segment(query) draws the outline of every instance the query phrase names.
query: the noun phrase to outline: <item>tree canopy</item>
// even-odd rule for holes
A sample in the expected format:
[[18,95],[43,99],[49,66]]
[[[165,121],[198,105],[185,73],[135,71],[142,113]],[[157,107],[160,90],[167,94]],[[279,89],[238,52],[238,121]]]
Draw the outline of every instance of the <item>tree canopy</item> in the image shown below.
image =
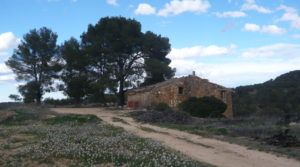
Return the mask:
[[89,59],[82,49],[80,44],[75,38],[71,38],[70,40],[64,42],[60,48],[60,52],[62,60],[60,64],[62,69],[61,77],[60,78],[65,83],[61,85],[60,88],[72,101],[76,103],[80,103],[87,94],[87,93],[89,89],[89,82],[90,82],[88,70],[89,63]]
[[300,113],[300,103],[299,105],[300,97],[300,70],[295,70],[297,71],[292,71],[282,75],[278,77],[273,80],[270,80],[261,84],[257,84],[253,85],[236,87],[233,97],[233,107],[235,114],[240,115],[245,115],[257,112],[274,112],[283,112],[289,114],[295,114]]
[[143,41],[143,50],[147,55],[145,58],[145,67],[146,77],[143,84],[141,85],[148,85],[157,83],[173,77],[175,73],[175,69],[172,69],[169,65],[171,62],[171,60],[165,56],[170,52],[171,48],[168,38],[162,37],[159,35],[157,35],[150,31],[148,31],[144,34]]
[[94,25],[89,25],[87,31],[82,34],[80,41],[73,38],[66,41],[61,45],[57,47],[57,34],[46,28],[34,29],[25,34],[22,41],[6,63],[13,71],[16,75],[18,80],[27,82],[18,88],[22,96],[24,101],[30,103],[35,102],[39,104],[45,92],[54,90],[54,81],[60,79],[63,83],[58,88],[64,92],[73,103],[81,103],[85,100],[92,102],[105,102],[105,96],[114,99],[107,95],[108,93],[118,95],[118,105],[124,105],[126,89],[139,86],[140,81],[145,85],[153,84],[171,78],[174,74],[175,70],[169,67],[171,60],[166,57],[170,50],[169,39],[156,34],[150,31],[144,32],[141,31],[141,25],[137,20],[120,17],[106,17],[101,19]]
[[57,72],[60,68],[57,66],[58,56],[58,48],[56,44],[57,38],[57,34],[53,32],[49,29],[44,27],[43,28],[30,30],[30,32],[24,35],[23,39],[16,49],[14,50],[13,54],[5,64],[10,67],[16,75],[18,80],[28,82],[19,88],[22,95],[26,97],[23,99],[31,99],[28,101],[34,101],[38,104],[40,104],[43,95],[45,91],[49,91],[53,89],[53,79],[57,77]]
[[[152,78],[151,82],[159,82],[173,75],[168,66],[171,60],[165,58],[166,54],[169,53],[170,45],[167,38],[163,38],[151,32],[141,33],[141,24],[135,20],[122,17],[107,17],[102,19],[95,25],[89,25],[87,32],[82,34],[82,41],[87,53],[93,60],[93,68],[98,80],[103,87],[109,88],[114,90],[118,90],[119,105],[124,105],[124,94],[125,88],[131,85],[138,80],[143,78],[143,74],[145,73]],[[166,75],[151,69],[155,64],[157,68],[161,68],[163,72],[168,73]],[[118,88],[113,89],[117,84]]]

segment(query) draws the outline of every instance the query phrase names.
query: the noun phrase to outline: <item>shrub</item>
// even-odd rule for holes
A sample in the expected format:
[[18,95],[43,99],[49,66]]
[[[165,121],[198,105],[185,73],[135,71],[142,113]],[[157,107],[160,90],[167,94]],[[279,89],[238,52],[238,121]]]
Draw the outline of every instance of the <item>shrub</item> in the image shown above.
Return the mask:
[[69,99],[60,99],[46,98],[43,102],[45,103],[43,104],[54,105],[69,105],[73,104],[71,100]]
[[208,117],[223,117],[222,113],[226,110],[227,106],[224,102],[216,98],[211,96],[209,98],[208,96],[200,98],[192,97],[185,101],[179,104],[178,107],[181,110],[190,113],[192,116],[205,118]]
[[275,134],[275,135],[271,137],[266,139],[266,141],[268,144],[282,147],[295,147],[300,146],[300,142],[297,140],[296,136],[293,136],[289,134],[289,129],[284,130],[286,131],[281,131],[277,134]]
[[152,106],[153,110],[158,111],[172,111],[172,110],[171,106],[170,108],[168,104],[164,103],[157,103],[159,104],[155,104]]

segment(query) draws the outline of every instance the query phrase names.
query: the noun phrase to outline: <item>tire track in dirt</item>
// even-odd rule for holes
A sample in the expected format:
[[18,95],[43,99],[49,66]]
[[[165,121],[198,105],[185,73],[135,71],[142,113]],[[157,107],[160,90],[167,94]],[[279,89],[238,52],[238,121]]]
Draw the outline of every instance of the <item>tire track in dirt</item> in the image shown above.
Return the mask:
[[[275,155],[255,150],[250,150],[243,146],[214,139],[206,138],[199,136],[176,130],[140,123],[135,121],[131,118],[123,116],[126,111],[108,111],[104,109],[96,108],[54,108],[51,110],[61,113],[93,114],[99,117],[104,121],[112,125],[122,127],[127,131],[135,134],[141,137],[148,138],[155,140],[174,150],[178,151],[198,161],[204,162],[218,166],[225,167],[264,167],[268,166],[273,167],[300,167],[300,161],[284,157],[279,157]],[[113,116],[125,120],[128,124],[112,121]],[[153,132],[148,132],[140,128],[145,127],[153,129]]]

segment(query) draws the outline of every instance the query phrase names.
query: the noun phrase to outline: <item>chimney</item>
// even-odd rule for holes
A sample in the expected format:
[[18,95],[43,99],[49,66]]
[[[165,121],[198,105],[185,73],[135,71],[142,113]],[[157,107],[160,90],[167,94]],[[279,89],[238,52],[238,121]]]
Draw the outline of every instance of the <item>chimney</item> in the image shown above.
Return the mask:
[[192,73],[193,76],[196,76],[196,74],[194,70]]

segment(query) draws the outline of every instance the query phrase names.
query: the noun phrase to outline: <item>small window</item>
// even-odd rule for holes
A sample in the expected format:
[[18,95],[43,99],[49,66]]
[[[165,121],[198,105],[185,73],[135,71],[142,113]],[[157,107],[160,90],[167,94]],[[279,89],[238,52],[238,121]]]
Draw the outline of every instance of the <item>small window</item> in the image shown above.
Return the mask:
[[226,100],[226,92],[225,91],[221,91],[221,98],[222,100]]
[[178,87],[178,94],[183,94],[183,87]]

